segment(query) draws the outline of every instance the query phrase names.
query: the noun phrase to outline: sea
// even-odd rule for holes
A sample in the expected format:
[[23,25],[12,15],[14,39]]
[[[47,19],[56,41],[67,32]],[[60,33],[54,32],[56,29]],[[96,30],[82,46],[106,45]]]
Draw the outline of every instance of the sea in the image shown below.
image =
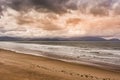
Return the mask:
[[0,42],[0,48],[3,49],[12,51],[23,54],[27,54],[37,56],[41,56],[50,58],[63,61],[68,62],[74,63],[87,65],[92,66],[97,66],[95,67],[110,69],[108,70],[120,71],[120,42],[114,41],[20,41],[10,42],[6,42],[2,41],[4,42]]

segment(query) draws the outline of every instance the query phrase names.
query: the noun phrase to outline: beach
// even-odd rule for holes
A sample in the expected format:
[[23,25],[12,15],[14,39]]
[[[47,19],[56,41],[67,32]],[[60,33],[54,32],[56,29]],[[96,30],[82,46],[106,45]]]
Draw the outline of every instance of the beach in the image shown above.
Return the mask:
[[120,80],[120,0],[0,0],[0,80]]
[[103,69],[102,69],[95,67],[85,65],[72,63],[62,61],[48,58],[44,57],[37,56],[26,54],[19,54],[19,53],[7,50],[0,49],[0,80],[120,80],[120,73],[118,72],[111,71]]

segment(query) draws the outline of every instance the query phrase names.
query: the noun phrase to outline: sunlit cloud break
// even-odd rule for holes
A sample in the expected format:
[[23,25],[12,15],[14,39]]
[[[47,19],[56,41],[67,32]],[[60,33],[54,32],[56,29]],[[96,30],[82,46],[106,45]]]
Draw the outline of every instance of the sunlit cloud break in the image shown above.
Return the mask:
[[23,37],[21,38],[36,38],[41,37],[39,38],[56,37],[60,37],[64,38],[69,37],[75,37],[94,36],[98,36],[108,38],[119,38],[120,40],[120,0],[23,0],[25,1],[17,0],[1,0],[0,3],[0,16],[1,14],[0,21],[0,36]]

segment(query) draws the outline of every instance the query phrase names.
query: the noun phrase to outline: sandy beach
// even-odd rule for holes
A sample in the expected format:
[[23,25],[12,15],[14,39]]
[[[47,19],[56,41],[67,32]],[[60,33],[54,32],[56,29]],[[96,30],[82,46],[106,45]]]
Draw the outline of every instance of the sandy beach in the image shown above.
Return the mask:
[[0,80],[120,80],[120,73],[118,72],[109,71],[104,69],[100,69],[95,67],[88,66],[77,64],[64,62],[62,61],[52,59],[41,57],[30,55],[22,54],[6,50],[0,49]]

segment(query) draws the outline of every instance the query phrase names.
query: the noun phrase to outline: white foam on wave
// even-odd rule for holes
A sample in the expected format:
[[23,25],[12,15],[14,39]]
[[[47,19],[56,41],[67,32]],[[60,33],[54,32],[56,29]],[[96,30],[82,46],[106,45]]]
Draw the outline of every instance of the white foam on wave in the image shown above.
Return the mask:
[[[91,47],[87,48],[78,47],[66,46],[50,45],[36,44],[22,43],[8,42],[0,42],[0,48],[13,51],[21,53],[29,54],[34,55],[41,56],[45,56],[46,54],[46,53],[50,55],[51,55],[55,56],[53,55],[62,56],[60,57],[63,61],[64,60],[66,59],[61,57],[69,57],[70,59],[74,59],[74,61],[81,61],[81,59],[84,60],[89,60],[87,61],[102,63],[102,62],[112,64],[119,65],[120,67],[120,50],[112,50],[111,48],[111,50],[96,48],[89,48]],[[43,53],[41,55],[41,51],[45,53]],[[49,57],[48,55],[47,57]]]

